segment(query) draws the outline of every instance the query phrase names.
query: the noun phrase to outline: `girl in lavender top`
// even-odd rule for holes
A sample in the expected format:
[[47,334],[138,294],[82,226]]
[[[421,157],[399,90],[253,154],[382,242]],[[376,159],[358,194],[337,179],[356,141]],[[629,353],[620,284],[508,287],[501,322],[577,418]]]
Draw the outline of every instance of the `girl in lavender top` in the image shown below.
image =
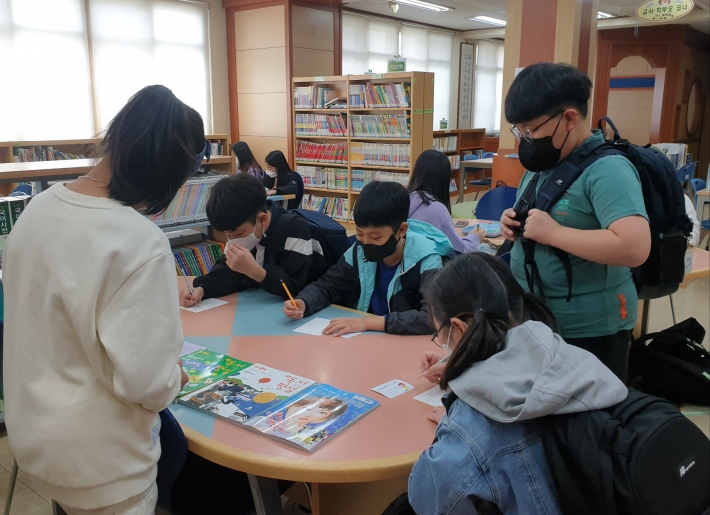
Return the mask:
[[237,142],[231,146],[231,155],[237,157],[237,174],[246,173],[255,177],[261,181],[266,187],[268,186],[267,182],[272,183],[271,179],[266,174],[260,165],[256,160],[249,147],[246,142]]
[[407,189],[410,199],[409,218],[426,222],[443,232],[449,239],[454,250],[458,253],[465,253],[476,252],[485,233],[484,231],[473,231],[464,238],[460,237],[456,230],[452,221],[449,190],[451,175],[451,165],[446,155],[436,150],[425,150],[416,161]]

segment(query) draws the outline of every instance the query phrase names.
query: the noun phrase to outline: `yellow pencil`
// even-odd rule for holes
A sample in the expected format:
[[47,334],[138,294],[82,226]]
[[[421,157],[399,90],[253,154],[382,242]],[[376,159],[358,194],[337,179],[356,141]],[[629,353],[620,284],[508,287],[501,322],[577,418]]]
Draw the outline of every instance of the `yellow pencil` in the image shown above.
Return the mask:
[[283,280],[280,280],[281,283],[288,296],[292,303],[294,307],[298,309],[298,306],[295,301],[287,286]]

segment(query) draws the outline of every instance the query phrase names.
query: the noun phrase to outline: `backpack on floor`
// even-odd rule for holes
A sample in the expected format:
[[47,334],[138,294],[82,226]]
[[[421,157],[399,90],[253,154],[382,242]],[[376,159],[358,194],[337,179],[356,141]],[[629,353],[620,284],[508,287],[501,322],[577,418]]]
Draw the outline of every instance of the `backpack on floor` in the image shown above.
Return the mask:
[[648,334],[636,340],[631,347],[629,362],[631,377],[639,376],[641,380],[640,387],[645,392],[668,400],[679,406],[686,403],[710,406],[710,354],[701,344],[705,336],[705,329],[692,317],[683,322],[657,333]]
[[[548,212],[583,171],[600,158],[611,155],[624,155],[638,171],[651,231],[651,251],[645,263],[632,270],[639,297],[643,299],[659,298],[676,292],[683,279],[685,266],[685,254],[694,223],[686,216],[684,195],[670,160],[656,149],[634,145],[622,138],[609,118],[599,119],[598,128],[602,129],[602,121],[606,121],[614,131],[614,141],[594,142],[584,144],[555,170],[547,181],[535,192],[541,174],[534,175],[514,207],[517,220],[524,222],[529,211],[533,208]],[[524,267],[529,290],[534,293],[536,284],[540,296],[544,298],[544,287],[535,263],[534,255],[537,242],[520,237],[520,243],[524,251]],[[569,255],[560,249],[554,251],[565,270],[568,286],[567,302],[571,299],[573,279]],[[499,256],[509,251],[512,246],[504,244],[498,252]]]
[[335,264],[351,245],[348,239],[347,233],[344,227],[328,216],[320,212],[301,209],[292,209],[287,212],[306,220],[313,230],[316,238],[319,242],[323,251],[323,254],[329,267]]
[[710,508],[710,441],[698,427],[684,416],[671,402],[631,390],[626,400],[611,408],[567,415],[555,415],[544,418],[543,441],[546,458],[555,484],[562,513],[567,515],[700,515]]

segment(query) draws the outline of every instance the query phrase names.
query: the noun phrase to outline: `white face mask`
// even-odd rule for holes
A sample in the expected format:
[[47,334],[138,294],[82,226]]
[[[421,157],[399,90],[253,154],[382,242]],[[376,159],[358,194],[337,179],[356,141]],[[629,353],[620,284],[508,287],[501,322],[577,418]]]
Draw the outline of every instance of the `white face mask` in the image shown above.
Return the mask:
[[279,173],[275,172],[266,171],[265,173],[271,178],[276,178],[278,174]]
[[255,233],[256,225],[253,231],[250,235],[240,238],[229,239],[227,244],[225,247],[225,254],[229,245],[232,244],[240,246],[244,248],[249,251],[253,250],[263,237],[262,238],[256,237]]
[[[453,331],[453,324],[450,328],[449,333],[447,337],[447,342],[442,347],[447,353],[449,355],[451,354],[450,343],[451,335]],[[465,323],[463,323],[465,327],[466,331],[468,329],[468,325]]]

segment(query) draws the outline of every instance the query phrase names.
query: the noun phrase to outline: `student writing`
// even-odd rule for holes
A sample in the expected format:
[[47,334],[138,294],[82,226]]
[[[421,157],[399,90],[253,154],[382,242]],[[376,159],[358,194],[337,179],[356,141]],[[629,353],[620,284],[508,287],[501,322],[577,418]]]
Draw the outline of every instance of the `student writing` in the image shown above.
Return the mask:
[[334,303],[378,315],[373,317],[333,319],[323,333],[338,336],[349,333],[371,330],[399,334],[425,334],[429,332],[428,311],[423,293],[433,273],[442,266],[442,256],[448,256],[453,250],[445,235],[430,225],[416,220],[407,220],[409,197],[404,187],[396,183],[375,181],[365,186],[355,204],[354,217],[357,241],[325,275],[296,295],[296,308],[290,301],[284,302],[284,312],[289,318],[298,319],[316,312]]
[[[602,157],[586,168],[549,212],[531,209],[521,236],[516,233],[521,224],[512,208],[505,211],[501,219],[501,232],[506,239],[513,241],[520,236],[537,243],[534,254],[537,273],[529,266],[526,272],[523,240],[514,245],[511,252],[511,267],[517,279],[524,288],[531,290],[530,275],[535,293],[543,293],[560,326],[560,333],[568,343],[589,350],[625,381],[631,332],[636,320],[638,297],[630,269],[643,264],[650,253],[651,237],[638,172],[625,157],[618,155]],[[538,63],[525,68],[514,80],[505,101],[505,116],[513,125],[511,130],[520,143],[520,162],[527,168],[518,190],[519,198],[532,180],[537,181],[536,191],[549,179],[554,170],[583,146],[604,143],[601,131],[591,131],[586,117],[592,84],[588,77],[575,68],[564,64]],[[571,296],[568,302],[569,284],[568,275],[556,248],[568,255],[572,281]]]
[[[291,169],[283,153],[279,149],[271,152],[266,156],[265,161],[266,174],[272,181],[268,187],[270,188],[266,195],[297,195],[298,191],[298,183],[294,173]],[[288,201],[286,208],[297,208],[296,199]]]
[[544,323],[516,318],[522,313],[511,313],[505,289],[497,275],[478,253],[456,257],[431,279],[427,296],[435,330],[434,339],[439,345],[450,349],[451,356],[442,374],[440,387],[452,389],[443,401],[447,412],[437,427],[435,443],[416,461],[409,479],[409,500],[416,513],[446,513],[450,515],[491,513],[560,514],[555,488],[544,454],[541,431],[542,418],[548,415],[581,412],[613,406],[627,398],[627,388],[597,358],[588,352],[567,344]]
[[247,174],[226,177],[215,184],[211,190],[206,209],[208,220],[214,229],[225,232],[229,239],[223,255],[208,274],[193,280],[193,295],[184,284],[180,283],[180,303],[184,306],[194,305],[204,298],[219,297],[251,288],[258,288],[283,298],[288,297],[280,281],[283,281],[294,295],[327,271],[327,264],[320,245],[307,221],[293,214],[287,213],[278,203],[267,201],[265,188],[259,180]]
[[452,220],[449,190],[451,175],[451,165],[445,154],[436,150],[426,150],[420,155],[415,164],[407,189],[410,199],[409,218],[423,221],[428,223],[440,230],[448,237],[456,253],[476,252],[485,234],[485,230],[474,230],[464,238],[460,237],[455,228]]
[[159,411],[168,407],[187,380],[177,360],[184,340],[176,301],[177,287],[174,261],[166,235],[144,215],[164,211],[190,174],[200,167],[206,148],[202,118],[162,86],[148,86],[133,96],[110,123],[99,149],[102,158],[97,166],[71,184],[57,184],[31,200],[9,238],[3,258],[5,301],[5,402],[7,427],[14,454],[28,484],[44,497],[55,499],[69,515],[115,513],[152,514],[157,500],[156,471],[161,452]]
[[259,179],[265,187],[270,183],[270,179],[265,173],[263,169],[257,161],[251,151],[247,143],[243,142],[237,142],[232,145],[231,150],[231,155],[236,156],[237,160],[236,166],[237,166],[236,174],[247,174]]

